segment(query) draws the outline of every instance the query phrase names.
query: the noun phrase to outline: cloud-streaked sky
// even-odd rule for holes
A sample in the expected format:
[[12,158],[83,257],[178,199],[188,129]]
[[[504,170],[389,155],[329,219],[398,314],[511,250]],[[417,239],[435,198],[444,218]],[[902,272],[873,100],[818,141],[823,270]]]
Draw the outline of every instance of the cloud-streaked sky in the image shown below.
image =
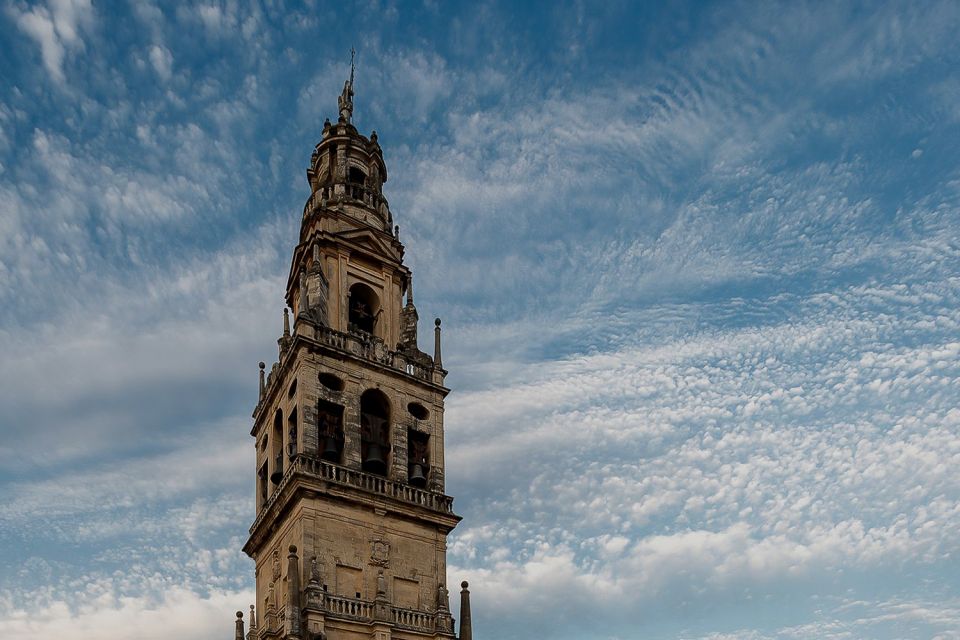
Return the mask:
[[311,3],[303,5],[0,0],[0,634],[5,638],[125,639],[230,637],[234,612],[252,602],[253,566],[240,550],[253,516],[253,440],[248,436],[260,361],[275,358],[286,272],[308,188],[304,171],[348,71],[350,46],[358,49],[355,125],[378,131],[390,174],[385,189],[414,273],[421,317],[442,316],[449,396],[446,415],[448,490],[464,520],[449,540],[450,580],[470,579],[477,637],[584,639],[960,638],[960,38],[958,3]]

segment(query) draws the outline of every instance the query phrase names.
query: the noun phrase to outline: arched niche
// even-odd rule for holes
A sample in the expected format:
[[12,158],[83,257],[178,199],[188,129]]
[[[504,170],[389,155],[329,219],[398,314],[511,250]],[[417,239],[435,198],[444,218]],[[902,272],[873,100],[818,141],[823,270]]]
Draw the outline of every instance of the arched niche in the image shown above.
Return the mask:
[[370,473],[386,476],[389,465],[390,441],[390,427],[391,409],[389,400],[385,394],[377,389],[369,389],[360,396],[361,453],[362,469]]

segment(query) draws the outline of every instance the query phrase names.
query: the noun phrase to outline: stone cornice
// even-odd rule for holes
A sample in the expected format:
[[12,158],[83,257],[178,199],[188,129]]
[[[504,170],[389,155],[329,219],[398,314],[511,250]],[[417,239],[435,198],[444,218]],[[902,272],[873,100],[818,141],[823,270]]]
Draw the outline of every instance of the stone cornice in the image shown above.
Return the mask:
[[299,454],[293,458],[277,488],[266,502],[250,529],[250,536],[243,549],[251,557],[267,540],[283,513],[303,497],[317,496],[359,504],[374,509],[381,509],[396,516],[420,522],[430,522],[448,534],[462,518],[453,512],[453,498],[443,494],[415,488],[407,484],[337,465],[303,454]]

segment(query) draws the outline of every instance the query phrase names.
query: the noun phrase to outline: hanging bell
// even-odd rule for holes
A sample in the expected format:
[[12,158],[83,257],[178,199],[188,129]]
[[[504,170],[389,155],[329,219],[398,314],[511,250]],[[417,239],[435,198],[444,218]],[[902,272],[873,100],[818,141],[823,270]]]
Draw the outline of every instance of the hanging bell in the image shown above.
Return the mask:
[[283,477],[283,457],[282,453],[277,455],[273,471],[270,477],[271,482],[274,484],[279,484]]
[[340,449],[338,441],[333,436],[327,436],[325,439],[325,447],[321,454],[322,459],[333,462],[339,462],[340,458]]
[[386,463],[384,453],[382,448],[379,444],[374,442],[369,444],[367,448],[367,452],[362,464],[363,471],[384,475],[386,471]]
[[417,487],[425,487],[427,482],[424,466],[420,463],[415,463],[411,465],[409,477],[410,484]]

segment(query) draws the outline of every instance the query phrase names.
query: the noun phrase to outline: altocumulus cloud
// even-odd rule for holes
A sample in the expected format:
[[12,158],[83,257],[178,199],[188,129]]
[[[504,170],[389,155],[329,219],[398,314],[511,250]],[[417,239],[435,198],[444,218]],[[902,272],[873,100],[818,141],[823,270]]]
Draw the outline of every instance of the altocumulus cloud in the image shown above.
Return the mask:
[[[230,633],[231,614],[252,598],[252,567],[239,550],[253,516],[248,413],[256,391],[256,361],[273,356],[287,262],[306,190],[301,173],[347,71],[345,51],[358,47],[357,125],[380,133],[391,177],[386,186],[415,275],[420,312],[443,316],[450,397],[447,411],[449,486],[465,519],[449,542],[450,576],[471,578],[477,628],[490,637],[664,638],[957,637],[960,624],[959,366],[960,284],[957,82],[959,12],[954,4],[715,6],[622,7],[343,5],[277,9],[213,3],[175,8],[144,2],[131,7],[53,0],[3,5],[0,64],[11,71],[0,86],[0,327],[1,481],[0,630],[13,637],[126,638],[134,625],[143,637],[203,638]],[[345,28],[323,39],[331,20]]]

